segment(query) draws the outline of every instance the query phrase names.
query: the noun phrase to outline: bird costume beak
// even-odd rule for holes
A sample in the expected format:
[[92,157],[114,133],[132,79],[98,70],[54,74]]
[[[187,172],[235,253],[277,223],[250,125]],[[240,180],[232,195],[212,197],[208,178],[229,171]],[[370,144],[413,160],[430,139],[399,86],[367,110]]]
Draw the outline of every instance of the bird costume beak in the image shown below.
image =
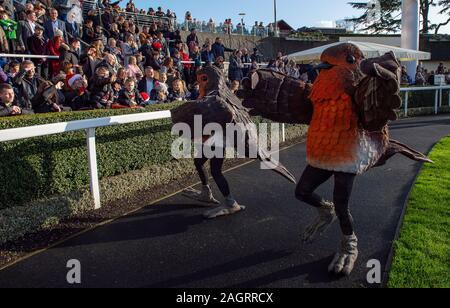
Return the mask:
[[319,70],[325,69],[326,70],[330,69],[335,66],[327,62],[323,62],[321,63],[315,67],[314,68],[314,69]]

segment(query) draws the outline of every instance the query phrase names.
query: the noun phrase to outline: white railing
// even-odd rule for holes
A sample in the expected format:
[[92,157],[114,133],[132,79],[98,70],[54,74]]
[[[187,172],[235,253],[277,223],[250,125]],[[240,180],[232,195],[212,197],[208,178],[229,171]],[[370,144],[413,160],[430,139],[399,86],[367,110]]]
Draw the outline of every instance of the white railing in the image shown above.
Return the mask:
[[59,60],[59,56],[44,55],[40,55],[22,54],[1,54],[0,52],[0,58],[21,58],[26,59],[24,58],[37,59],[41,59],[43,58],[55,60]]
[[[425,86],[421,87],[409,87],[401,88],[400,92],[405,92],[405,99],[403,103],[404,113],[406,117],[408,114],[409,92],[420,91],[427,91],[434,90],[435,92],[435,101],[434,108],[435,114],[438,114],[439,107],[442,106],[443,94],[443,90],[450,90],[450,86]],[[450,106],[450,94],[449,92],[448,99],[448,106]]]
[[87,150],[90,176],[90,187],[95,209],[101,208],[100,195],[100,191],[98,175],[96,148],[96,128],[140,122],[153,120],[166,119],[172,117],[169,110],[163,111],[143,113],[92,119],[59,123],[41,125],[0,130],[0,142],[10,141],[50,135],[82,130],[86,131]]

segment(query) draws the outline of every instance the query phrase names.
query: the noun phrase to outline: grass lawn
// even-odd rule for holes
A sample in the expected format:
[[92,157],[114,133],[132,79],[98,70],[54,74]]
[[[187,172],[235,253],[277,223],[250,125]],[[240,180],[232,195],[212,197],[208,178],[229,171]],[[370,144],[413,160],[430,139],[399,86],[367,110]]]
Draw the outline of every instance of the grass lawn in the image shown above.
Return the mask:
[[399,240],[394,244],[395,254],[389,277],[388,286],[392,288],[450,288],[450,135],[437,144],[429,156],[436,164],[426,164],[420,174],[410,197]]

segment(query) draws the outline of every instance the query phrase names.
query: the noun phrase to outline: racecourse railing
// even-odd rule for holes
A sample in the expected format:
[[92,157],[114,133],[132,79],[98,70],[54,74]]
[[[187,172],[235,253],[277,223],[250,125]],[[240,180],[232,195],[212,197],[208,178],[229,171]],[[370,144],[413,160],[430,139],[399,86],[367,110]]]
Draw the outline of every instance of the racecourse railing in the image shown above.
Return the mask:
[[171,117],[171,113],[168,109],[167,111],[163,111],[143,113],[92,119],[67,122],[49,124],[26,127],[8,129],[0,130],[0,142],[12,141],[55,134],[65,133],[75,131],[86,130],[87,153],[89,166],[90,180],[90,187],[95,209],[101,208],[100,195],[100,190],[97,165],[96,142],[96,129],[102,127],[112,126],[153,120],[166,119]]
[[[405,98],[403,102],[403,107],[405,116],[409,115],[408,114],[409,102],[409,94],[410,92],[427,91],[434,90],[435,92],[435,97],[434,110],[435,114],[438,114],[439,108],[439,107],[443,106],[443,91],[445,90],[449,90],[450,92],[450,86],[424,86],[422,87],[409,87],[401,88],[400,92],[405,92]],[[450,93],[449,91],[448,98],[448,105],[450,108]]]

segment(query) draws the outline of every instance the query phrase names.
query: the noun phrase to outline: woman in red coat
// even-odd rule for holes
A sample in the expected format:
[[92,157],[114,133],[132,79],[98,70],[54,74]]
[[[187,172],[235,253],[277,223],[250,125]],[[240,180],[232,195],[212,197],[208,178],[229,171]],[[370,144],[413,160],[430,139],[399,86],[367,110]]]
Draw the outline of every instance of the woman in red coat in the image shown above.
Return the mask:
[[[60,53],[59,49],[64,42],[63,33],[62,31],[58,30],[55,33],[55,37],[52,39],[48,41],[48,47],[49,55],[56,56],[60,57]],[[57,60],[51,60],[49,61],[49,65],[50,73],[52,77],[58,75],[60,71],[60,63],[59,59]]]

